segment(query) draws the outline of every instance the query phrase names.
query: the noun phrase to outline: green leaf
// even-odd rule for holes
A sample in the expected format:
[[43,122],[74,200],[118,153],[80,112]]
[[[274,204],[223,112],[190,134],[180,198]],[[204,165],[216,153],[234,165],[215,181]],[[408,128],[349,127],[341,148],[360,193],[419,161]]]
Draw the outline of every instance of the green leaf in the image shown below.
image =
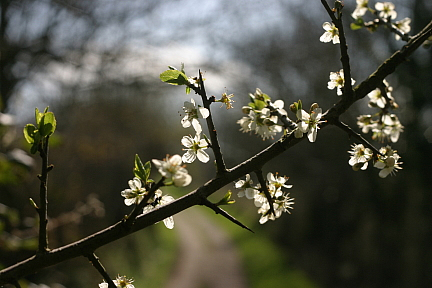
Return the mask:
[[363,26],[356,23],[351,23],[350,26],[351,30],[357,30],[362,28]]
[[39,129],[41,136],[48,136],[52,134],[53,134],[56,128],[56,120],[53,112],[45,112],[40,121]]
[[218,206],[223,205],[228,205],[236,203],[234,199],[230,199],[232,195],[232,194],[231,190],[228,190],[228,191],[222,199],[215,204],[216,205]]
[[39,109],[37,108],[35,108],[35,116],[36,124],[39,128],[39,124],[44,113],[40,113]]
[[190,94],[191,90],[192,89],[188,86],[186,86],[186,94]]
[[299,98],[298,105],[298,110],[301,110],[302,108],[302,102]]
[[23,130],[24,136],[26,140],[29,144],[33,144],[35,141],[35,135],[38,131],[34,125],[32,124],[27,124],[24,128]]
[[133,170],[135,176],[141,180],[145,185],[148,181],[148,179],[150,175],[151,169],[151,165],[150,161],[147,161],[143,166],[143,163],[137,153],[135,156],[135,166]]
[[261,100],[255,99],[254,102],[256,111],[257,110],[261,110],[266,107],[267,107],[267,103]]
[[182,72],[178,70],[166,70],[160,74],[160,77],[161,81],[165,82],[172,85],[186,85],[189,83],[186,75]]

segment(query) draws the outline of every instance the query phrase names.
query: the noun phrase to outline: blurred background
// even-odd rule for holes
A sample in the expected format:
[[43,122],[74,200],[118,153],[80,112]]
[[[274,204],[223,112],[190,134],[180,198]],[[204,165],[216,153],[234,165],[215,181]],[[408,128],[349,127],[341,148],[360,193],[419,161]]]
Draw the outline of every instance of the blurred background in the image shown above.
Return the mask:
[[[198,97],[185,94],[183,89],[162,83],[158,76],[170,65],[179,67],[182,62],[189,77],[203,70],[208,94],[218,97],[225,91],[235,94],[234,109],[229,110],[213,105],[212,110],[227,167],[232,167],[254,155],[275,140],[263,141],[254,135],[242,134],[235,122],[242,117],[241,107],[249,102],[248,94],[258,87],[274,99],[283,99],[286,107],[301,98],[306,107],[317,101],[325,111],[338,101],[336,93],[327,89],[329,71],[340,71],[338,45],[320,43],[322,23],[330,19],[319,1],[199,1],[177,0],[156,1],[66,0],[5,0],[1,2],[0,138],[0,269],[31,256],[36,246],[37,216],[28,199],[38,199],[39,156],[29,156],[22,135],[22,126],[34,122],[34,109],[50,106],[58,121],[57,131],[51,142],[50,162],[55,165],[49,180],[50,247],[55,248],[70,243],[115,223],[130,211],[120,194],[132,177],[133,157],[137,152],[143,161],[181,152],[180,138],[194,131],[180,127],[183,102]],[[203,259],[195,261],[193,273],[180,273],[185,279],[191,275],[216,275],[223,270],[219,264],[233,260],[232,269],[219,277],[227,280],[231,287],[428,287],[432,284],[432,200],[431,188],[432,158],[432,49],[420,48],[387,79],[394,89],[393,94],[401,109],[395,111],[405,128],[398,143],[391,146],[402,156],[403,168],[395,177],[379,178],[377,169],[354,172],[348,164],[351,141],[341,130],[331,127],[319,132],[316,143],[303,142],[267,164],[263,170],[290,176],[291,196],[296,199],[294,212],[266,225],[258,225],[259,216],[251,202],[242,198],[226,209],[256,233],[244,231],[198,206],[175,216],[176,226],[172,231],[158,224],[95,251],[111,275],[126,275],[135,279],[135,287],[181,287],[178,270],[192,253],[203,255]],[[372,34],[365,30],[353,31],[346,29],[353,77],[359,84],[403,44],[384,28]],[[23,287],[81,287],[96,287],[101,278],[85,258],[72,260],[42,271],[21,281]],[[394,1],[399,20],[411,17],[411,35],[418,32],[432,19],[432,2],[428,0]],[[212,165],[197,162],[187,166],[194,182],[186,189],[163,190],[177,198],[208,181],[215,174]],[[340,118],[355,129],[357,115],[375,113],[364,98]],[[347,28],[355,5],[355,0],[346,0],[344,19]],[[193,279],[197,287],[218,287],[213,280]],[[231,187],[226,187],[210,198],[217,202]],[[220,260],[208,251],[231,251]],[[203,261],[212,264],[207,272],[199,270]]]

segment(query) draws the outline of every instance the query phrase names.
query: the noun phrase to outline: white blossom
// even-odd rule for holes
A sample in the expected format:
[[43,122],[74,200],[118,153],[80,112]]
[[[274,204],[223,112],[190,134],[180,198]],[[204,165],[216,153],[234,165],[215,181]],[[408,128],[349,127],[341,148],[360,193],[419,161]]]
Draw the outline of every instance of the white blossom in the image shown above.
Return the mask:
[[188,172],[182,165],[182,157],[179,155],[174,155],[171,157],[167,156],[164,160],[160,160],[154,159],[152,161],[155,165],[161,175],[168,179],[172,179],[175,186],[180,187],[186,186],[190,184],[192,177],[188,173]]
[[235,188],[240,189],[242,190],[237,194],[239,198],[240,197],[246,196],[246,198],[250,199],[254,199],[255,195],[260,192],[257,189],[257,187],[252,186],[253,182],[251,179],[249,174],[246,174],[246,179],[244,180],[240,180],[235,183]]
[[210,159],[209,155],[203,150],[208,148],[208,144],[206,140],[204,139],[200,139],[200,134],[196,134],[194,138],[190,136],[184,136],[181,141],[181,143],[188,149],[182,149],[187,151],[186,152],[182,157],[183,162],[188,163],[192,163],[197,157],[201,162],[206,163],[207,163]]
[[400,157],[396,152],[398,151],[391,149],[391,146],[381,147],[380,152],[380,153],[385,156],[378,155],[378,161],[375,162],[374,167],[381,169],[379,176],[382,178],[386,178],[389,174],[394,175],[397,170],[397,169],[401,169],[403,168],[399,166],[403,163],[397,161],[401,158]]
[[300,138],[303,136],[303,133],[307,133],[307,136],[310,142],[315,142],[317,134],[318,128],[319,130],[318,124],[323,123],[320,120],[322,116],[322,109],[318,107],[313,110],[310,114],[303,110],[304,109],[297,110],[297,114],[296,112],[297,117],[301,122],[298,123],[297,130],[300,132],[295,132],[295,137]]
[[129,206],[133,204],[139,204],[144,197],[147,193],[146,189],[143,187],[140,179],[136,177],[132,178],[134,179],[128,181],[128,182],[130,189],[126,189],[121,192],[121,197],[122,195],[125,199],[124,201],[125,205]]
[[273,185],[277,188],[283,187],[286,188],[292,188],[292,185],[286,185],[285,182],[288,181],[289,177],[283,176],[285,177],[278,177],[278,175],[276,172],[276,177],[273,173],[269,172],[267,175],[267,180],[269,184],[269,185]]
[[357,125],[362,129],[362,133],[366,133],[365,134],[369,132],[369,130],[377,128],[376,127],[376,122],[372,120],[372,115],[361,115],[357,117]]
[[382,121],[384,125],[383,129],[383,133],[394,143],[398,141],[401,132],[403,132],[403,127],[398,118],[395,114],[386,114],[382,116]]
[[[344,82],[345,82],[343,69],[342,69],[338,72],[330,72],[330,80],[328,83],[328,89],[333,90],[336,86],[337,90],[337,95],[340,96],[344,93],[342,93],[342,89],[344,86]],[[355,84],[355,80],[351,78],[351,84],[353,85]]]
[[352,16],[355,20],[356,19],[362,16],[367,12],[368,8],[368,0],[356,0],[356,3],[357,5],[353,13],[352,12]]
[[394,10],[395,8],[394,4],[391,2],[377,2],[375,5],[375,9],[381,12],[379,14],[380,17],[385,19],[389,18],[394,19],[397,17],[397,12]]
[[323,28],[326,32],[320,37],[320,41],[325,43],[328,42],[333,41],[333,45],[334,44],[340,43],[339,37],[339,33],[338,29],[333,23],[325,22],[322,26]]
[[202,128],[198,120],[199,118],[204,119],[208,117],[210,113],[208,109],[200,106],[195,103],[194,99],[191,99],[191,102],[185,101],[184,103],[183,110],[184,110],[186,114],[182,120],[181,121],[182,127],[186,128],[190,127],[192,125],[195,130],[198,134],[202,132]]
[[259,223],[262,224],[266,223],[269,220],[274,220],[278,218],[282,215],[283,212],[291,213],[288,209],[293,209],[292,205],[294,204],[294,198],[289,197],[289,192],[288,194],[281,196],[273,201],[273,209],[275,213],[274,216],[270,211],[270,206],[268,201],[265,201],[262,206],[258,209],[258,214],[262,214]]
[[354,144],[351,151],[347,152],[351,154],[351,157],[349,161],[349,165],[353,166],[353,170],[357,171],[359,169],[363,170],[367,169],[368,165],[368,161],[372,159],[373,154],[371,149],[367,148],[365,148],[363,144]]
[[[411,19],[407,17],[399,21],[394,22],[393,25],[398,29],[405,34],[410,32],[411,28],[410,26],[411,20]],[[396,40],[400,40],[401,38],[399,35],[395,34],[395,38]]]

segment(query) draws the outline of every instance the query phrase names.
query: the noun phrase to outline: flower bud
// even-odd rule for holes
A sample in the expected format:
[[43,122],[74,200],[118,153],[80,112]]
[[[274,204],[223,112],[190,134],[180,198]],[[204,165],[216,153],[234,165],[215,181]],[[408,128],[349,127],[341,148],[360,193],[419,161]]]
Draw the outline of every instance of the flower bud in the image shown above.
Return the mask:
[[319,108],[319,105],[317,103],[313,103],[310,108],[310,113],[312,113],[312,111],[313,111],[317,108]]
[[245,114],[249,114],[249,112],[253,109],[249,106],[243,106],[242,108],[242,112]]

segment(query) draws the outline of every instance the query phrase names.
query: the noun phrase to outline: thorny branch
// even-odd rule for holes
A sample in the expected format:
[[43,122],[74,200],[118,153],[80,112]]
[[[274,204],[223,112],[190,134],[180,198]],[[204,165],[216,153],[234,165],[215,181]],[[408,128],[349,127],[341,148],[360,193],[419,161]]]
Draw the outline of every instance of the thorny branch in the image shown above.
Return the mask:
[[[292,134],[282,138],[254,156],[242,163],[217,176],[202,186],[186,195],[168,204],[156,208],[148,213],[137,216],[131,229],[125,229],[122,220],[115,224],[90,236],[65,246],[36,255],[0,271],[0,285],[11,283],[16,285],[18,279],[41,270],[42,269],[76,257],[88,255],[88,251],[94,251],[98,248],[154,224],[195,205],[201,205],[203,197],[207,197],[226,185],[250,172],[260,169],[265,163],[281,154],[306,138],[296,138]],[[405,61],[426,39],[432,35],[432,21],[419,33],[410,39],[407,44],[388,59],[370,76],[354,89],[354,97],[344,97],[324,114],[324,120],[328,121],[322,124],[320,128],[324,128],[329,124],[338,124],[338,117],[342,114],[355,102],[364,97],[389,75],[395,71],[396,67]]]

